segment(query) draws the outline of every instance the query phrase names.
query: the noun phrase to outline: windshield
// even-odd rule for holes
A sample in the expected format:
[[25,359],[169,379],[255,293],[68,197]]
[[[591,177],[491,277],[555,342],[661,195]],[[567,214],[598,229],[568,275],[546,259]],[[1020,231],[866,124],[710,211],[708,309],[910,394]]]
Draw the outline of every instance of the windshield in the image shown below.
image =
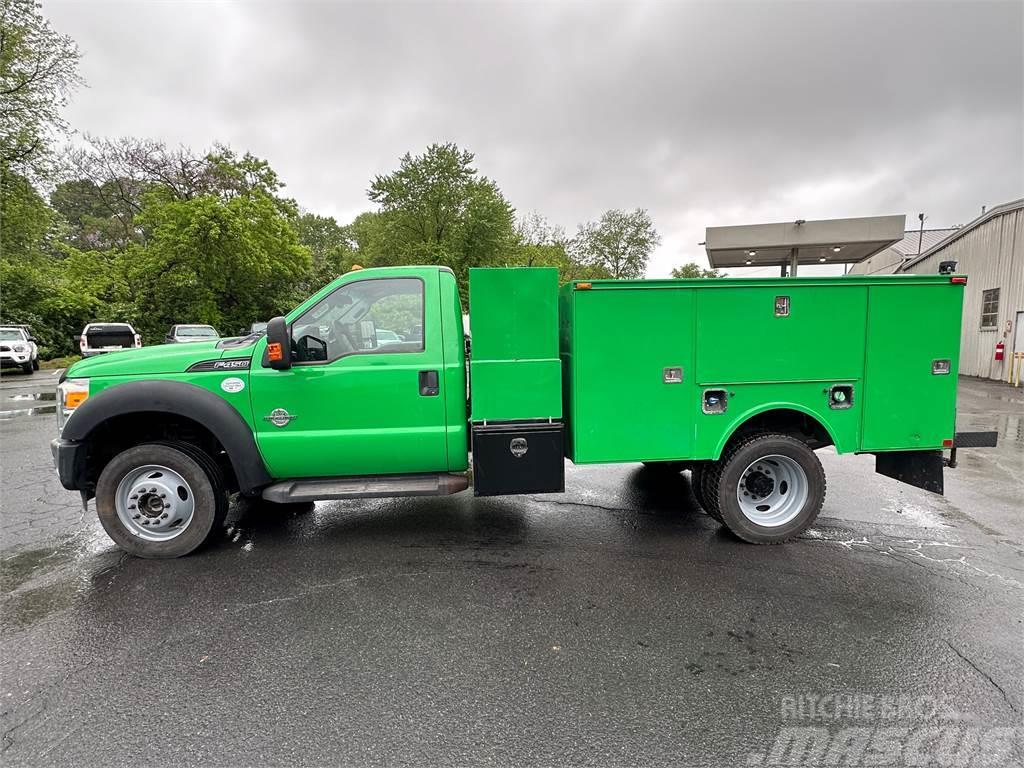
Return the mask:
[[199,338],[219,338],[219,335],[215,329],[210,326],[186,326],[178,328],[175,335],[180,337]]
[[21,330],[12,328],[10,329],[0,329],[0,341],[24,341],[25,338]]

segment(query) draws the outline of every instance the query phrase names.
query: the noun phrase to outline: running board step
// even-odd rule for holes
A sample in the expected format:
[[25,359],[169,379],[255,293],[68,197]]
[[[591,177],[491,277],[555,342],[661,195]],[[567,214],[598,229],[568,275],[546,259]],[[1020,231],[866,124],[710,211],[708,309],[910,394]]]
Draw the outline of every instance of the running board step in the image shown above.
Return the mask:
[[436,473],[430,474],[301,479],[279,482],[265,488],[262,492],[262,498],[271,502],[288,503],[343,499],[449,495],[465,490],[469,485],[469,477],[465,474]]

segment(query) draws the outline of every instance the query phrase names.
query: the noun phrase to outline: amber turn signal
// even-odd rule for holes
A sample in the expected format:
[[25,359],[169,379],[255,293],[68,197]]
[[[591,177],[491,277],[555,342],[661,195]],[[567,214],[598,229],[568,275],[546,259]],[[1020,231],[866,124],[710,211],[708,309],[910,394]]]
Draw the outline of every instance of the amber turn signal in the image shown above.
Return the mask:
[[88,392],[80,391],[69,391],[65,393],[64,403],[64,407],[68,409],[75,409],[88,398]]
[[280,343],[268,343],[267,348],[268,361],[281,361],[283,358],[282,348]]

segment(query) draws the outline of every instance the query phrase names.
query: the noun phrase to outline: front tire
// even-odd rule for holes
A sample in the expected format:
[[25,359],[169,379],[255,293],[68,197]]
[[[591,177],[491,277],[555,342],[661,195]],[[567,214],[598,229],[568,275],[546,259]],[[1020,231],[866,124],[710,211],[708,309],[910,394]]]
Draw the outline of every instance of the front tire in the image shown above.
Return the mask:
[[805,443],[788,435],[776,434],[758,434],[736,442],[710,470],[706,481],[714,495],[713,505],[721,521],[734,535],[749,543],[768,544],[782,543],[796,538],[814,523],[822,507],[826,490],[824,471],[816,455]]
[[33,370],[37,371],[40,370],[40,363],[38,358],[35,358],[32,362],[32,366]]
[[219,478],[211,475],[212,463],[198,461],[187,452],[171,445],[151,443],[127,449],[113,458],[100,475],[96,490],[97,509],[100,521],[107,533],[119,547],[130,554],[144,558],[174,558],[190,554],[222,527],[227,505],[223,485]]
[[21,370],[26,374],[30,375],[34,373],[34,367],[31,361],[21,365]]

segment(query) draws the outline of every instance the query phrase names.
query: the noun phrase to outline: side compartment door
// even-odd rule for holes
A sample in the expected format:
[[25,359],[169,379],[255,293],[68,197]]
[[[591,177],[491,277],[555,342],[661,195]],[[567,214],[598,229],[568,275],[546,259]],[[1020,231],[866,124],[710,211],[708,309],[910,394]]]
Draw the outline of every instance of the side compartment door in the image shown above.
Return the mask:
[[869,293],[862,441],[861,450],[940,449],[943,441],[954,436],[960,336],[962,290],[955,284],[870,286]]
[[342,285],[313,305],[291,323],[294,366],[284,372],[261,366],[265,339],[256,351],[250,379],[251,395],[258,445],[274,478],[368,475],[444,471],[448,465],[442,338],[436,269],[406,276],[356,278]]
[[604,287],[596,284],[592,290],[575,290],[572,382],[574,461],[578,463],[688,459],[692,446],[695,411],[699,408],[694,373],[693,291],[688,289],[659,289]]

